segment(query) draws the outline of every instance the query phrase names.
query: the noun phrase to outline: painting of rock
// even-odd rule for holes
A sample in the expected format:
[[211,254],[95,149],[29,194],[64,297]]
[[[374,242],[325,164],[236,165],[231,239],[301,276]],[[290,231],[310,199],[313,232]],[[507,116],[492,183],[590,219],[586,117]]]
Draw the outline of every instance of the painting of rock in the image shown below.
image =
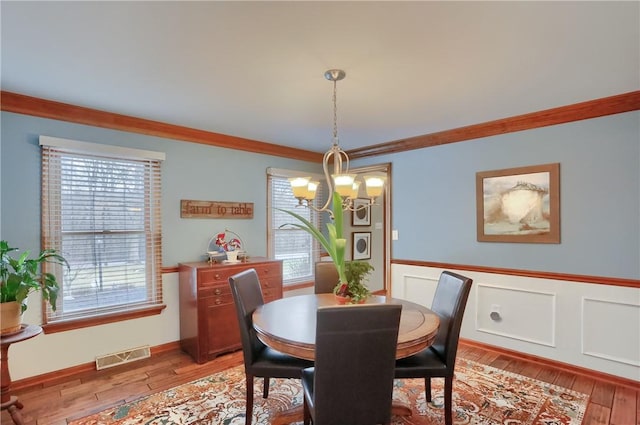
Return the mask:
[[[499,170],[490,172],[478,173],[479,179],[477,189],[479,193],[478,205],[482,212],[478,217],[479,223],[479,240],[496,241],[535,242],[549,242],[545,240],[520,238],[515,240],[503,239],[493,239],[492,236],[521,237],[541,236],[543,237],[558,233],[554,226],[556,220],[557,204],[559,199],[557,195],[557,175],[552,174],[559,164],[548,164],[555,167],[549,170],[543,169],[537,172],[527,172],[536,170],[536,166],[517,169]],[[490,239],[481,239],[485,237]]]

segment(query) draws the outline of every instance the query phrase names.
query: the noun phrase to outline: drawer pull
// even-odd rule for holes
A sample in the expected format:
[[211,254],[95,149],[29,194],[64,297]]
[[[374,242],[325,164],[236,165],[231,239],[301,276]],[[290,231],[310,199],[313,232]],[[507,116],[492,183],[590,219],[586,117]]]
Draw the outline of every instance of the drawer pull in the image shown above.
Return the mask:
[[218,280],[221,278],[220,274],[215,273],[217,274],[215,274],[215,279]]
[[214,295],[220,295],[222,292],[222,290],[218,288],[216,288],[214,293],[216,294]]
[[215,304],[218,305],[222,304],[222,300],[218,298],[215,300]]

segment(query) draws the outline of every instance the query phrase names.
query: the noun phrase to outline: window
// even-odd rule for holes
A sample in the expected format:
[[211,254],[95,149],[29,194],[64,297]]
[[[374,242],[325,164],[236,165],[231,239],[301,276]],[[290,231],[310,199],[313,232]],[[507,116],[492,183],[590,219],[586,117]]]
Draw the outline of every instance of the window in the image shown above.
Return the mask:
[[161,161],[165,158],[162,153],[81,142],[41,136],[42,156],[42,227],[44,247],[57,249],[69,262],[70,270],[46,270],[56,274],[61,285],[55,313],[48,305],[45,314],[45,324],[52,324],[140,310],[162,304],[161,265]]
[[[314,272],[315,262],[319,261],[321,247],[313,237],[305,231],[290,226],[280,227],[284,224],[296,222],[296,219],[287,214],[277,210],[278,208],[293,211],[302,216],[321,229],[322,214],[316,212],[309,208],[296,207],[299,201],[293,195],[288,178],[301,174],[297,172],[269,168],[267,172],[268,176],[268,240],[269,258],[283,260],[283,282],[285,286],[314,280]],[[322,199],[321,186],[318,191],[316,201]]]

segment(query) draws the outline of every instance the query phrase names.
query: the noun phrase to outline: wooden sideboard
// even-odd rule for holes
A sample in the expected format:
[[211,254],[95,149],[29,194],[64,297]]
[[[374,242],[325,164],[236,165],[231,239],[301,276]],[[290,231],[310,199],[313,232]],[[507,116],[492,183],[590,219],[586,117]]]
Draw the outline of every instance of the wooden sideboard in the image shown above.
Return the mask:
[[282,268],[282,261],[255,257],[245,262],[234,264],[199,262],[179,264],[180,328],[181,348],[191,355],[197,363],[204,363],[223,353],[242,348],[235,306],[228,281],[229,277],[247,269],[254,268],[259,276],[265,302],[281,298],[283,293]]

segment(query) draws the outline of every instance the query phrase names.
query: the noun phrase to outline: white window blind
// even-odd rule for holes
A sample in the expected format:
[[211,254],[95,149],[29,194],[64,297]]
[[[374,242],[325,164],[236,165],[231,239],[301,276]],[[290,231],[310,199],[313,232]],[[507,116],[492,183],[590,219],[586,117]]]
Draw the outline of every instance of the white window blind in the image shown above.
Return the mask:
[[165,158],[162,153],[100,145],[41,136],[42,156],[42,227],[44,247],[57,249],[70,263],[70,271],[60,269],[46,270],[56,274],[61,285],[56,312],[47,306],[45,322],[52,323],[129,311],[162,304],[161,263],[161,160]]
[[[309,233],[291,226],[280,227],[285,224],[298,222],[295,218],[281,211],[276,210],[279,208],[292,211],[302,216],[323,231],[322,222],[325,214],[317,212],[305,207],[298,207],[298,200],[293,195],[288,178],[301,174],[298,172],[274,169],[268,169],[268,240],[269,258],[283,260],[283,282],[285,286],[314,280],[315,261],[319,261],[321,246]],[[316,198],[316,204],[321,201],[326,190],[320,185]]]

